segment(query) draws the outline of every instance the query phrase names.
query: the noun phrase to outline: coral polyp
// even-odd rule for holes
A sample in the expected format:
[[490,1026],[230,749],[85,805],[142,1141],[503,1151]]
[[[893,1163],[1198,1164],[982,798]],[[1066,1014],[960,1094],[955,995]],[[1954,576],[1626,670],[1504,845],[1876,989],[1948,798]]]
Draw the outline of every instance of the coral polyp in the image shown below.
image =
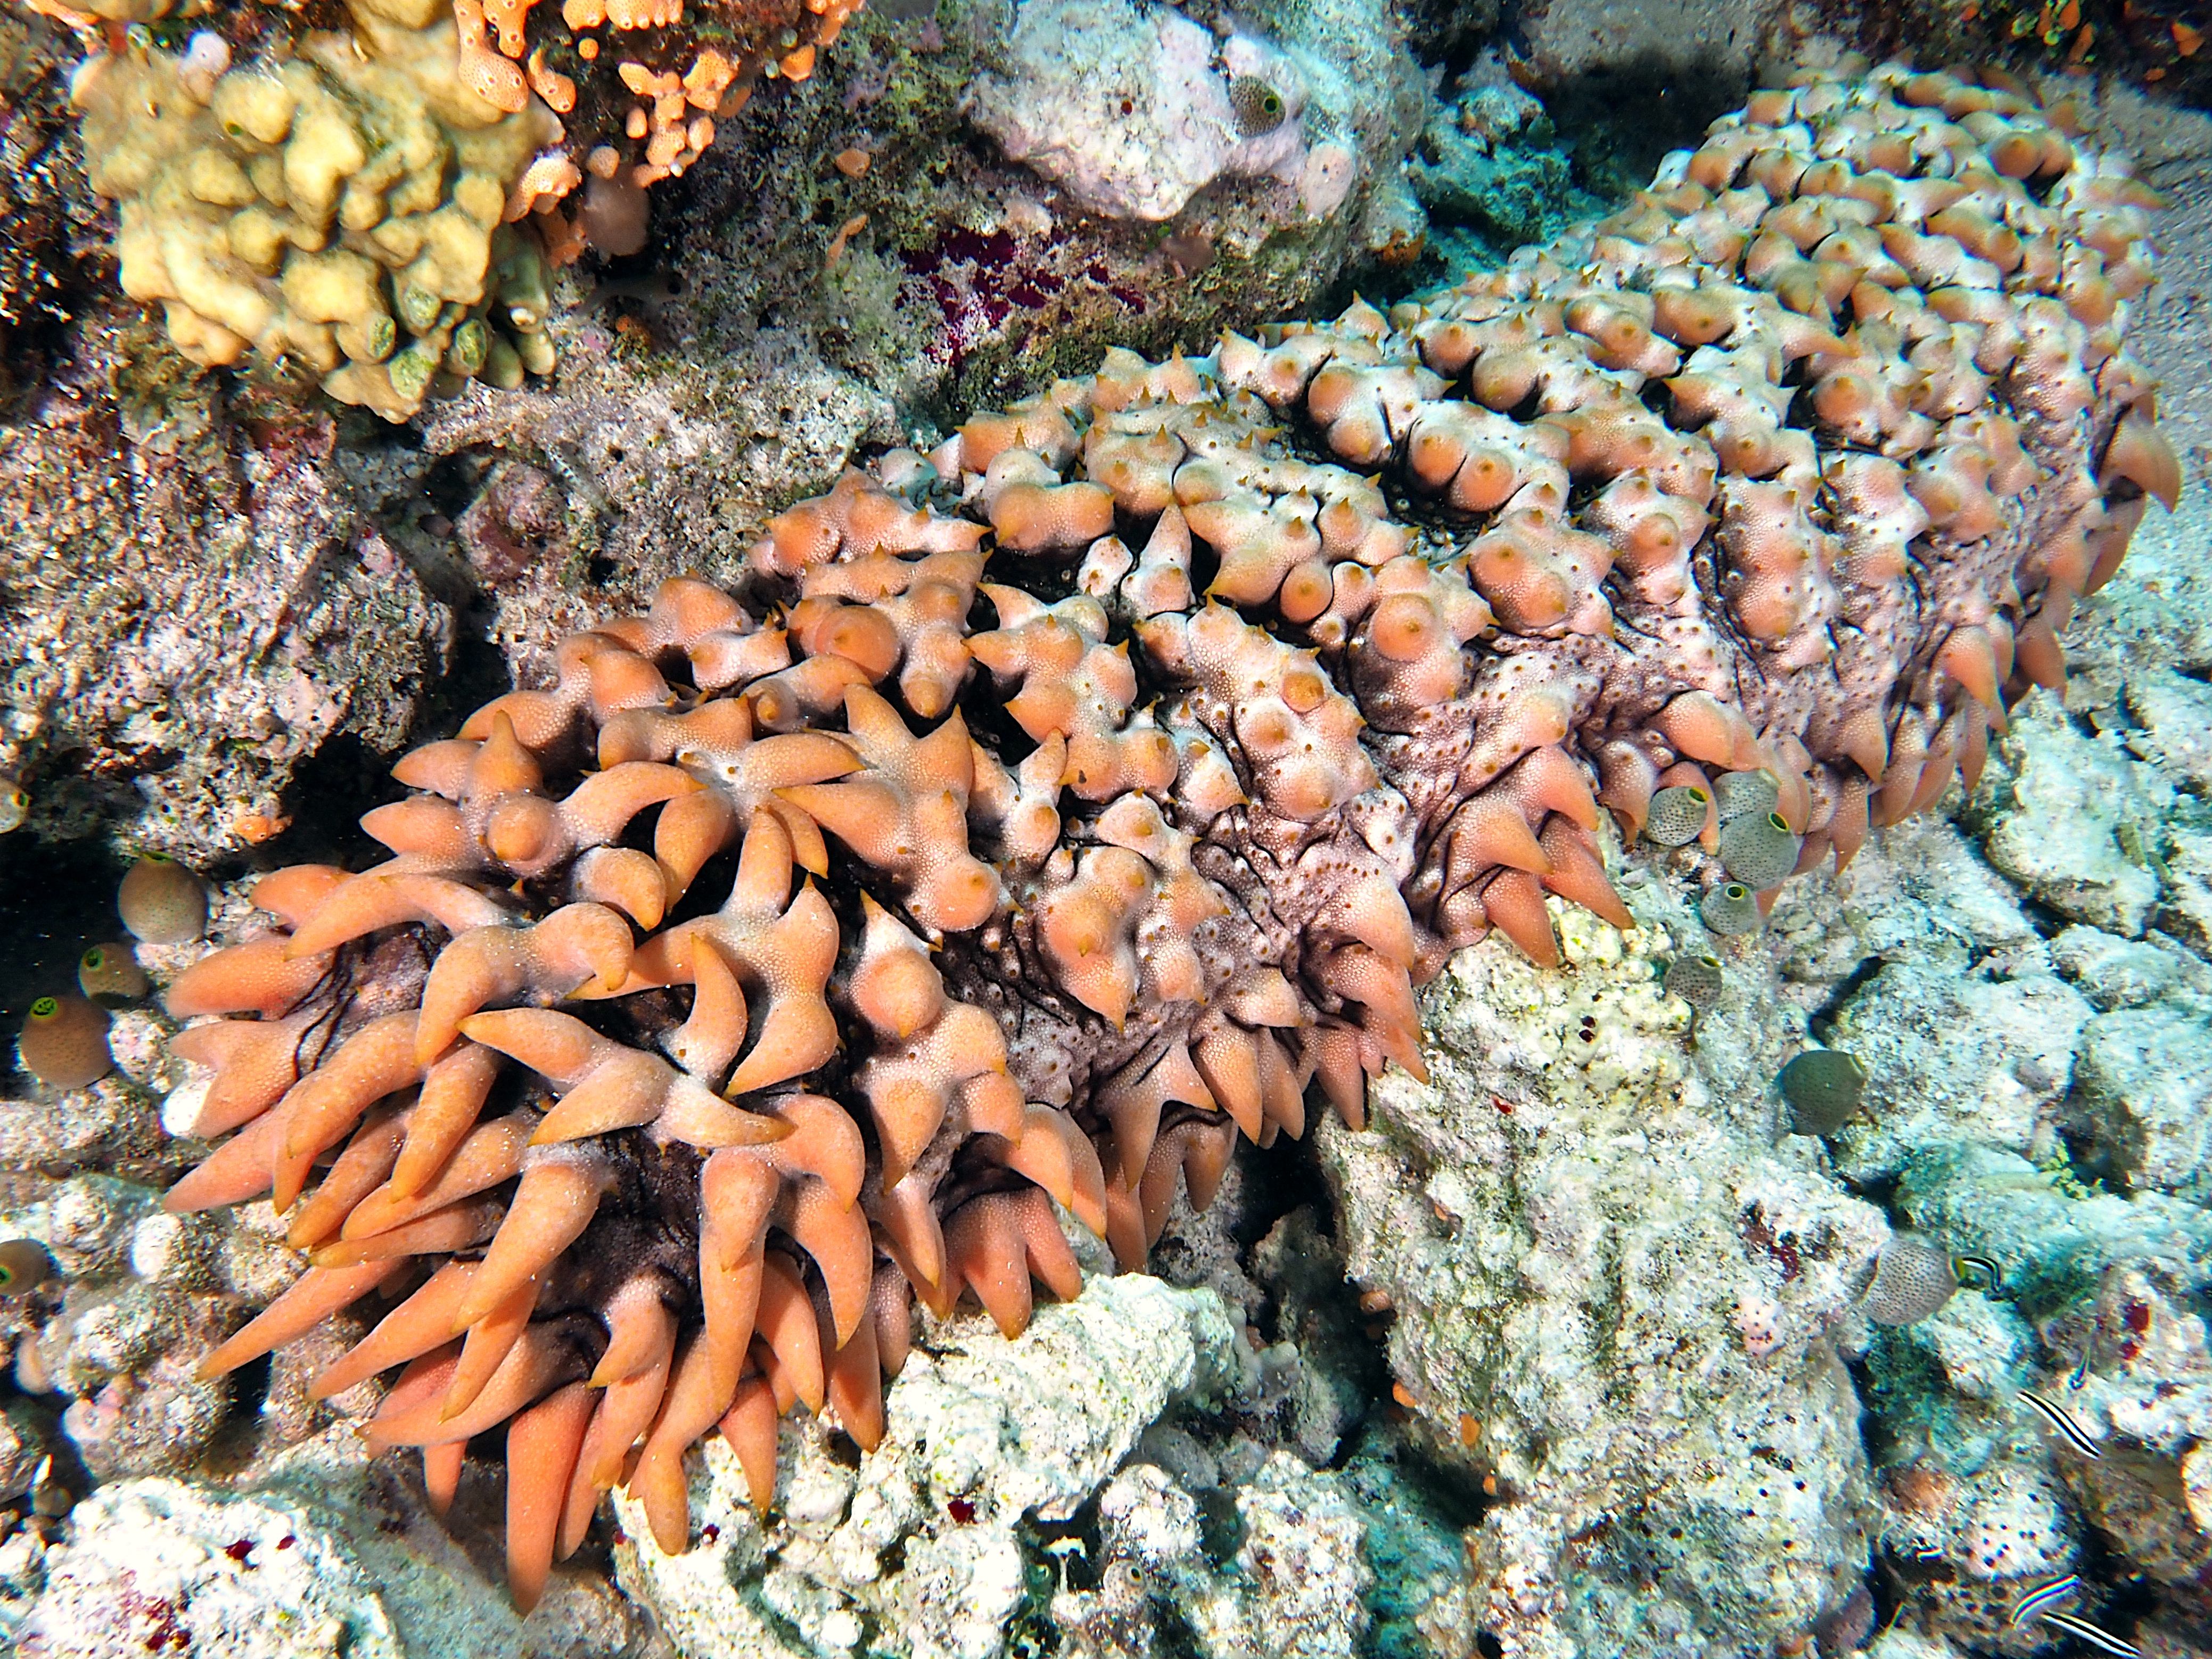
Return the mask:
[[[526,1603],[623,1480],[669,1550],[686,1542],[685,1450],[719,1429],[769,1503],[780,1413],[830,1408],[864,1448],[882,1435],[882,1383],[909,1352],[915,1300],[941,1316],[970,1297],[1007,1333],[1081,1282],[1062,1212],[1139,1264],[1180,1192],[1205,1205],[1239,1140],[1303,1133],[1310,1083],[1357,1128],[1369,1077],[1423,1066],[1416,988],[1492,928],[1540,963],[1556,963],[1555,901],[1632,925],[1607,874],[1608,829],[1723,851],[1732,873],[1706,907],[1717,932],[1757,927],[1762,893],[1973,779],[2008,699],[2063,673],[2057,635],[2174,472],[2119,333],[2148,275],[2143,189],[2005,88],[1893,69],[1762,93],[1613,220],[1426,301],[1224,340],[1204,359],[1109,353],[1097,374],[969,422],[930,456],[896,450],[772,521],[733,584],[672,580],[649,608],[563,641],[554,684],[507,694],[396,769],[411,794],[362,820],[391,858],[368,872],[295,866],[253,891],[275,927],[198,963],[167,994],[175,1016],[252,1015],[189,1028],[176,1046],[216,1068],[195,1131],[233,1135],[169,1194],[175,1210],[274,1198],[309,1271],[209,1362],[230,1369],[376,1293],[391,1306],[316,1392],[403,1367],[368,1432],[378,1445],[420,1447],[433,1493],[452,1494],[470,1438],[506,1425],[513,1588]],[[1720,964],[1699,957],[1682,994],[1711,1000]]]

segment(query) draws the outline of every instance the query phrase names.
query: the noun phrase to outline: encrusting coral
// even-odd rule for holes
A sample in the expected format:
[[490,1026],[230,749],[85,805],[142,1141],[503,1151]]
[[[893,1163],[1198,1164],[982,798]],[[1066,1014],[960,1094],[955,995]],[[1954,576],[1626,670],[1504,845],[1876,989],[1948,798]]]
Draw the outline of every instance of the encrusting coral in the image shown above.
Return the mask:
[[[1718,854],[1726,816],[1788,839],[1802,871],[1972,778],[2009,698],[2062,675],[2057,634],[2176,475],[2119,334],[2146,281],[2145,190],[2007,88],[1890,69],[1762,92],[1613,220],[1425,301],[1224,341],[1214,356],[1151,363],[1127,353],[1013,410],[976,416],[930,457],[899,450],[771,522],[734,594],[693,579],[562,647],[555,685],[507,694],[396,769],[413,794],[362,821],[392,857],[368,872],[301,866],[262,878],[253,900],[280,925],[193,965],[167,993],[176,1017],[251,1014],[186,1029],[177,1049],[215,1068],[195,1132],[236,1132],[169,1194],[177,1211],[274,1197],[310,1270],[208,1362],[222,1372],[373,1296],[374,1328],[316,1382],[320,1395],[404,1366],[368,1432],[376,1445],[421,1447],[433,1494],[451,1495],[470,1438],[506,1424],[512,1584],[526,1603],[623,1480],[668,1549],[685,1542],[684,1449],[718,1426],[769,1502],[778,1413],[801,1401],[872,1445],[918,1299],[940,1315],[970,1295],[1008,1332],[1080,1283],[1059,1208],[1139,1263],[1178,1190],[1206,1203],[1237,1141],[1303,1132],[1309,1081],[1356,1127],[1368,1075],[1423,1068],[1414,988],[1491,927],[1550,964],[1553,896],[1629,926],[1602,863],[1601,807],[1632,838],[1653,812]],[[1738,879],[1711,889],[1733,927],[1759,925],[1761,897]],[[1783,872],[1764,841],[1739,854],[1771,887]]]
[[33,0],[116,47],[88,56],[73,82],[94,190],[119,201],[122,285],[133,298],[162,304],[171,341],[196,362],[303,367],[331,396],[399,421],[432,396],[478,375],[508,388],[552,368],[547,265],[574,260],[587,243],[619,255],[642,246],[647,185],[681,173],[714,141],[715,117],[735,114],[762,74],[803,81],[859,0],[788,0],[685,9],[683,0],[568,0],[558,9],[509,0],[348,0],[349,30],[305,32],[289,50],[236,63],[222,36],[203,29],[179,54],[97,27],[100,19],[162,16],[168,4],[94,0],[88,10]]

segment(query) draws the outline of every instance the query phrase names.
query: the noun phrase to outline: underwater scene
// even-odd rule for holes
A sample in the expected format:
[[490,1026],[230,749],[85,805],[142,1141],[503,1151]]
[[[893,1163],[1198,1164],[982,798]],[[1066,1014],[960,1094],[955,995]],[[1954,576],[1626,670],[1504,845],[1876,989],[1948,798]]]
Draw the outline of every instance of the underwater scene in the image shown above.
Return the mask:
[[90,1659],[2212,1659],[2212,0],[0,0],[0,1655]]

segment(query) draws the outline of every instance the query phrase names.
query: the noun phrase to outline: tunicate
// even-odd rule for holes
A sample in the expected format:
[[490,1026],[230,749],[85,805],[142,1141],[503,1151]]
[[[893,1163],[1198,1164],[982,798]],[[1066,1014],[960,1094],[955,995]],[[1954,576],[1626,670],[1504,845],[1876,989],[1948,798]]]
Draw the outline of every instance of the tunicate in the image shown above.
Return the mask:
[[1685,784],[1660,790],[1652,797],[1644,828],[1644,837],[1661,846],[1677,847],[1686,844],[1703,831],[1711,811],[1711,799],[1703,789]]
[[206,927],[206,892],[196,874],[165,854],[149,852],[143,854],[125,875],[118,895],[118,909],[126,927],[138,939],[150,944],[170,945],[187,943],[201,938]]
[[1707,892],[1699,907],[1701,918],[1706,927],[1715,933],[1725,935],[1739,934],[1756,930],[1763,921],[1753,891],[1741,882],[1729,882],[1717,885]]
[[111,1019],[105,1010],[80,995],[43,996],[33,1003],[18,1041],[22,1066],[42,1082],[54,1087],[68,1089],[84,1087],[111,1071],[113,1062],[106,1038]]
[[1778,801],[1778,784],[1771,773],[1763,770],[1724,772],[1713,780],[1713,794],[1719,821],[1724,826],[1739,818],[1773,811]]
[[128,945],[113,943],[89,947],[80,958],[77,977],[85,995],[96,1000],[134,1001],[149,994],[150,981]]
[[1722,863],[1730,875],[1756,891],[1778,884],[1795,869],[1801,842],[1779,814],[1770,811],[1763,815],[1744,815],[1725,823],[1719,836]]
[[1667,971],[1662,983],[1666,991],[1700,1010],[1710,1008],[1717,1001],[1723,985],[1722,965],[1717,957],[1711,955],[1685,956],[1676,958]]

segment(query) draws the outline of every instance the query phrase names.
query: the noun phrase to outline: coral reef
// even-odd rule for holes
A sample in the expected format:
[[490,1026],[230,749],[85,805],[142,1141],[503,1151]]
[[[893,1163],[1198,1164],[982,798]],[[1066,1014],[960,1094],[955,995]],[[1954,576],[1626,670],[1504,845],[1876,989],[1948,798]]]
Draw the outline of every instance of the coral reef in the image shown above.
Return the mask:
[[310,34],[290,62],[230,64],[229,47],[205,32],[181,55],[149,47],[87,60],[74,82],[93,188],[119,201],[118,255],[126,293],[164,306],[169,340],[195,362],[227,366],[254,351],[266,365],[301,364],[332,396],[398,420],[413,412],[440,379],[483,374],[511,386],[552,362],[542,330],[549,300],[543,256],[534,232],[509,228],[511,195],[533,156],[560,137],[561,125],[541,103],[518,100],[512,114],[471,87],[456,53],[453,23],[429,4],[362,5],[349,33]]
[[[233,1369],[375,1293],[398,1304],[313,1385],[326,1395],[404,1363],[369,1440],[422,1448],[434,1496],[451,1495],[471,1437],[506,1425],[510,1579],[526,1604],[618,1480],[665,1552],[690,1539],[684,1451],[719,1425],[757,1505],[773,1496],[781,1413],[828,1407],[863,1447],[884,1436],[881,1383],[911,1352],[915,1298],[939,1318],[971,1294],[1009,1334],[1029,1322],[1035,1279],[1066,1300],[1082,1282],[1055,1206],[1139,1262],[1181,1192],[1203,1208],[1237,1143],[1303,1132],[1309,1078],[1356,1129],[1371,1077],[1424,1077],[1414,988],[1493,927],[1525,952],[1524,987],[1562,957],[1548,895],[1632,927],[1601,859],[1601,804],[1632,836],[1662,788],[1704,789],[1729,929],[1755,927],[1778,884],[1978,776],[2007,701],[2063,675],[2057,633],[2178,475],[2119,337],[2148,274],[2142,186],[2009,89],[1892,69],[1761,93],[1613,220],[1426,301],[1224,340],[1206,360],[1110,355],[1097,374],[968,423],[930,457],[898,450],[771,522],[736,593],[690,580],[560,646],[554,685],[505,695],[395,769],[411,794],[362,820],[392,860],[366,872],[299,865],[262,878],[252,900],[277,923],[192,965],[165,997],[187,1030],[179,1049],[215,1071],[191,1127],[231,1136],[167,1195],[180,1213],[270,1196],[310,1271],[202,1368]],[[1808,1540],[1785,1583],[1709,1604],[1748,1632],[1800,1627],[1841,1597],[1856,1452],[1825,1439],[1846,1385],[1834,1370],[1742,1396],[1731,1433],[1780,1435],[1824,1470],[1825,1517],[1785,1492],[1746,1515]],[[1790,1295],[1826,1322],[1880,1229],[1780,1164],[1771,1177],[1773,1235],[1822,1241]],[[1687,1280],[1735,1299],[1729,1328],[1752,1359],[1807,1336],[1764,1277]],[[1524,1485],[1568,1422],[1558,1401],[1484,1438],[1486,1458]],[[1622,963],[1622,1016],[1663,1027],[1641,957],[1573,912],[1571,953]],[[1606,1112],[1678,1080],[1626,1048],[1607,1061]],[[1698,1223],[1708,1253],[1736,1231],[1716,1212]],[[1305,460],[1282,441],[1292,424],[1331,459]],[[1415,505],[1394,517],[1375,468]]]

